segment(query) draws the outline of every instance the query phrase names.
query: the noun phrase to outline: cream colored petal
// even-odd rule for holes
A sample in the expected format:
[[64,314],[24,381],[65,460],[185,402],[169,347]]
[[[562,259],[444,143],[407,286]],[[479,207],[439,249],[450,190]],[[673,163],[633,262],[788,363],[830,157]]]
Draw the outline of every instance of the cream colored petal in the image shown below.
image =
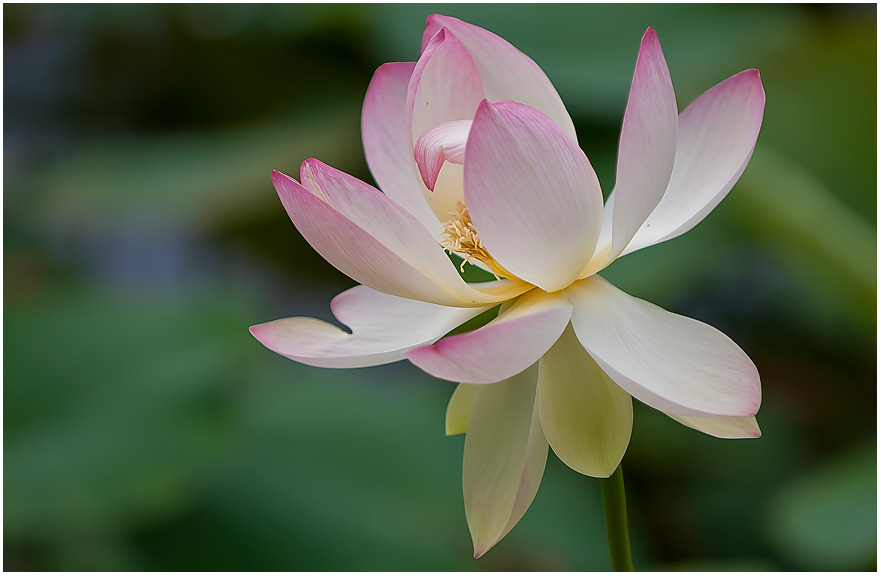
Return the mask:
[[558,341],[539,362],[539,399],[542,427],[549,444],[560,459],[571,468],[585,475],[602,478],[609,477],[621,462],[630,440],[633,421],[632,401],[630,395],[612,381],[580,344],[570,323]]
[[536,399],[537,365],[503,382],[481,386],[468,426],[463,465],[463,488],[466,516],[474,545],[475,558],[480,557],[506,535],[521,518],[535,497],[546,465],[548,445],[542,432]]
[[445,432],[447,436],[451,436],[466,433],[468,424],[478,393],[482,386],[473,384],[461,383],[456,387],[447,407],[445,422]]

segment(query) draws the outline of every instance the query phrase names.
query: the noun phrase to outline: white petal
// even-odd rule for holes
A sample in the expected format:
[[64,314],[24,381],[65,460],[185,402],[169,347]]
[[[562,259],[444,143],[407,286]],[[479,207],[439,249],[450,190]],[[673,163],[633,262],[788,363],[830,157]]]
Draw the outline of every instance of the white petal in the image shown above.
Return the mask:
[[558,294],[550,295],[538,290],[534,290],[522,296],[509,308],[488,324],[476,330],[448,337],[432,345],[413,349],[405,355],[413,363],[433,376],[453,381],[480,384],[497,382],[515,375],[534,363],[553,345],[568,324],[573,309],[567,300]]
[[729,78],[709,90],[692,103],[680,116],[676,157],[672,176],[663,198],[625,250],[625,254],[644,247],[673,238],[687,231],[703,219],[728,193],[744,171],[752,154],[761,126],[766,96],[757,70],[747,70]]
[[250,332],[270,350],[299,362],[317,367],[348,368],[374,366],[402,360],[406,351],[429,342],[433,342],[451,330],[482,312],[486,308],[453,308],[400,298],[378,292],[364,286],[358,286],[340,294],[332,300],[331,308],[336,318],[351,329],[351,334],[318,319],[303,317],[288,318],[251,326]]
[[441,226],[424,197],[413,163],[411,138],[409,133],[406,111],[407,88],[415,63],[387,63],[377,69],[368,87],[362,110],[361,125],[365,156],[372,175],[383,192],[417,219],[434,235],[438,234]]
[[[279,173],[274,174],[273,181],[292,220],[310,244],[330,262],[355,280],[377,290],[399,296],[454,306],[464,306],[500,302],[503,298],[481,292],[465,283],[439,244],[412,215],[374,188],[355,178],[311,158],[301,165],[302,187],[290,178]],[[302,188],[312,193],[303,195]]]
[[689,417],[666,414],[671,418],[686,426],[715,437],[729,439],[758,438],[762,435],[755,417]]
[[466,432],[472,411],[479,392],[485,386],[465,383],[459,383],[450,399],[446,412],[445,423],[445,432],[447,436],[462,434]]
[[508,101],[494,104],[484,101],[478,109],[467,141],[465,169],[465,199],[476,230],[490,254],[506,269],[515,275],[549,292],[563,289],[576,279],[594,252],[602,221],[602,195],[597,178],[586,156],[562,130],[541,112],[524,105]]
[[621,253],[660,201],[666,189],[672,173],[677,140],[678,110],[670,74],[656,32],[649,27],[642,40],[623,122],[619,146],[614,200],[607,203],[606,210],[614,213],[608,221],[610,225],[610,252],[606,257],[609,262]]
[[579,340],[602,368],[624,389],[639,400],[662,411],[684,416],[736,416],[747,417],[755,415],[761,402],[761,392],[758,371],[747,355],[726,336],[714,328],[695,320],[674,314],[622,292],[597,275],[574,284],[565,292],[575,307],[572,323]]
[[595,477],[609,477],[620,464],[630,440],[633,422],[632,401],[630,395],[612,381],[583,348],[570,325],[558,341],[539,362],[539,398],[542,427],[548,442],[560,459],[571,468],[583,474]]
[[423,40],[424,47],[439,29],[445,28],[454,34],[468,50],[481,76],[487,99],[493,102],[508,100],[520,102],[539,110],[552,119],[573,141],[577,141],[573,123],[559,95],[548,78],[538,65],[522,52],[500,37],[486,30],[451,17],[436,14],[428,17]]
[[535,497],[546,465],[548,445],[542,433],[536,398],[537,367],[531,368],[507,380],[482,387],[474,406],[466,435],[463,468],[463,488],[466,516],[474,545],[475,557],[480,557],[507,534],[522,517]]

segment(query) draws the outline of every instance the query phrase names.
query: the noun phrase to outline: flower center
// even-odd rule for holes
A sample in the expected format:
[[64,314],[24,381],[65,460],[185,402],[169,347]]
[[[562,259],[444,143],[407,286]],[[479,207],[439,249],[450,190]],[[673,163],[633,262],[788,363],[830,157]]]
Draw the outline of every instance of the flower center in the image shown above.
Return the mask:
[[471,219],[468,209],[462,201],[457,201],[455,211],[447,213],[452,217],[443,223],[442,238],[441,244],[448,252],[458,254],[463,260],[460,266],[460,271],[464,272],[465,263],[475,265],[474,260],[478,261],[498,279],[502,277],[511,277],[510,273],[497,263],[489,253],[479,237]]

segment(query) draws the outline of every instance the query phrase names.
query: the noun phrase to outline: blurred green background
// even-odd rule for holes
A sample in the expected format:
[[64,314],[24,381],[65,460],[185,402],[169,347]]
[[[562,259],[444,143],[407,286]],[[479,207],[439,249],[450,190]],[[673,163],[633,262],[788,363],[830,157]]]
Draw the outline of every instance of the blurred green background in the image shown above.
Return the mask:
[[550,456],[543,484],[529,512],[511,534],[479,561],[473,561],[461,496],[462,437],[444,438],[443,412],[454,385],[432,379],[407,363],[339,372],[299,366],[264,349],[246,330],[252,324],[286,316],[309,315],[330,319],[329,299],[354,284],[315,254],[288,220],[269,181],[272,168],[296,175],[301,161],[313,156],[370,182],[360,142],[359,107],[374,68],[386,61],[416,60],[425,16],[438,11],[489,28],[534,58],[557,86],[607,193],[612,186],[618,134],[640,37],[649,24],[660,33],[681,108],[714,84],[745,68],[759,68],[768,97],[764,123],[752,163],[728,199],[688,235],[619,260],[603,275],[628,292],[720,328],[748,352],[763,375],[762,439],[723,442],[692,431],[637,402],[633,439],[624,460],[635,561],[639,568],[661,570],[875,570],[876,559],[876,7],[861,6],[347,5],[124,5],[6,5],[4,23],[4,569],[13,570],[608,570],[599,481],[581,476]]

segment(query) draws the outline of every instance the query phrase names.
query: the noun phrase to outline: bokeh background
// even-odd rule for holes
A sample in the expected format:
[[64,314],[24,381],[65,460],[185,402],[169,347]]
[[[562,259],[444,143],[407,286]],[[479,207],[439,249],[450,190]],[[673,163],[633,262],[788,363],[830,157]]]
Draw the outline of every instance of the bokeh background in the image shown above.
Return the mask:
[[679,239],[627,256],[603,274],[623,290],[718,327],[749,352],[763,376],[762,439],[723,442],[692,431],[637,403],[632,441],[624,461],[635,562],[639,568],[662,570],[874,570],[876,566],[876,6],[320,5],[109,5],[4,5],[4,569],[21,570],[608,570],[599,481],[578,475],[550,456],[544,482],[529,512],[511,534],[479,561],[473,561],[460,490],[463,437],[443,437],[443,416],[453,384],[429,378],[407,363],[369,369],[334,371],[303,367],[266,351],[246,330],[249,325],[285,316],[308,315],[330,319],[329,299],[354,284],[315,254],[288,220],[269,182],[270,169],[296,174],[301,160],[313,156],[372,183],[360,145],[359,110],[370,76],[381,62],[417,59],[425,16],[438,11],[494,30],[534,58],[556,84],[606,191],[612,187],[618,134],[640,37],[649,24],[660,33],[681,108],[712,85],[745,68],[760,68],[768,98],[764,123],[752,164],[731,194],[701,225]]

